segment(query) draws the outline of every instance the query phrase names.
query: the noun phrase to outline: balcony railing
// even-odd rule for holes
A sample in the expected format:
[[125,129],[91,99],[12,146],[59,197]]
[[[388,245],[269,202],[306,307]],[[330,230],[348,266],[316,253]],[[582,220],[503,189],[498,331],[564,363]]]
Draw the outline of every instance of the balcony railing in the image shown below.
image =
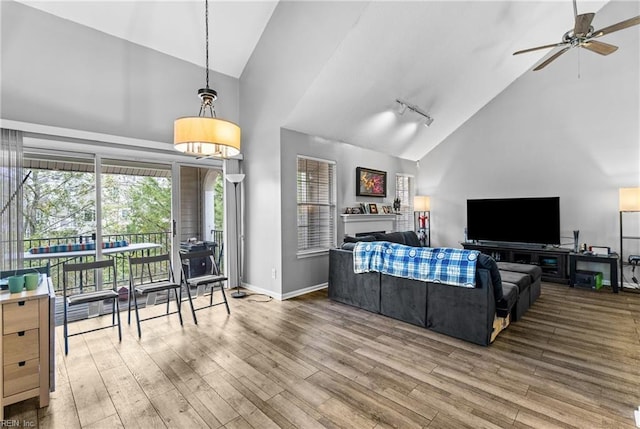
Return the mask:
[[[142,250],[145,256],[151,256],[170,252],[171,246],[171,232],[163,232],[120,234],[103,235],[103,241],[125,241],[129,244],[152,243],[159,245],[159,247]],[[95,255],[83,256],[74,256],[71,252],[68,256],[43,259],[24,259],[24,268],[30,268],[50,264],[50,275],[56,292],[62,292],[63,277],[62,265],[67,262],[77,263],[82,262],[90,262],[95,260]],[[93,241],[95,237],[83,235],[72,236],[30,239],[24,240],[24,247],[26,251],[35,247],[49,247],[64,244],[74,244],[89,243]],[[116,253],[108,256],[115,258],[116,270],[116,281],[118,289],[129,286],[129,268],[126,254]],[[215,230],[211,234],[216,244],[216,258],[222,266],[223,238],[223,231]],[[174,267],[176,279],[180,279],[180,267]],[[82,288],[92,288],[92,282],[87,281],[82,284]]]

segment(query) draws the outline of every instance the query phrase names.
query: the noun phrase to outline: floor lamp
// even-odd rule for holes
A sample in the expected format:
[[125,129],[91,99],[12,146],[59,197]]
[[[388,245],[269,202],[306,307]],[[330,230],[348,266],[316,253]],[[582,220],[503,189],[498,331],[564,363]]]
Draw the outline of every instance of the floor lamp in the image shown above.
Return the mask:
[[239,212],[238,208],[239,204],[238,185],[245,179],[245,174],[227,174],[225,179],[234,185],[235,199],[235,218],[237,247],[236,250],[237,260],[236,271],[237,269],[236,278],[236,285],[237,283],[236,291],[230,295],[234,298],[242,298],[246,296],[245,292],[238,290],[241,282],[241,236],[239,227],[240,223]]

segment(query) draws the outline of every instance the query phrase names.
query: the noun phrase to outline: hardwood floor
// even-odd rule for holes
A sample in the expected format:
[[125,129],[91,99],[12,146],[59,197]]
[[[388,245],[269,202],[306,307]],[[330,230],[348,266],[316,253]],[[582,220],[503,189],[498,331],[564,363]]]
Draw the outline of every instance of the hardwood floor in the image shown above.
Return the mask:
[[[230,317],[221,306],[199,311],[197,327],[186,311],[184,328],[180,326],[176,315],[143,322],[143,340],[137,338],[135,324],[124,326],[122,343],[118,343],[116,330],[105,330],[70,338],[70,355],[63,355],[61,327],[57,329],[56,391],[52,393],[50,407],[38,410],[35,399],[6,407],[6,419],[45,428],[205,428],[384,428],[388,427],[409,428],[634,428],[633,410],[640,406],[640,294],[590,291],[543,283],[542,295],[520,322],[511,324],[490,347],[478,346],[328,300],[324,290],[286,301],[256,302],[263,297],[251,296],[242,300],[232,300]],[[145,309],[145,314],[163,311],[163,305]],[[83,329],[99,320],[77,322]]]

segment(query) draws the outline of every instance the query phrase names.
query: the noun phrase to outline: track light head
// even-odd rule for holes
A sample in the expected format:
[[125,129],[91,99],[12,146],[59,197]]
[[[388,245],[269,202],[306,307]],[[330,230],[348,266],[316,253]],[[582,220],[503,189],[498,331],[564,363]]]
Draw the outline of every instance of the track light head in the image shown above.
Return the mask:
[[427,115],[425,118],[424,126],[427,127],[428,127],[433,123],[434,119],[430,116]]
[[398,99],[396,100],[397,104],[398,102],[397,113],[401,116],[405,113],[407,108],[407,104],[402,101]]

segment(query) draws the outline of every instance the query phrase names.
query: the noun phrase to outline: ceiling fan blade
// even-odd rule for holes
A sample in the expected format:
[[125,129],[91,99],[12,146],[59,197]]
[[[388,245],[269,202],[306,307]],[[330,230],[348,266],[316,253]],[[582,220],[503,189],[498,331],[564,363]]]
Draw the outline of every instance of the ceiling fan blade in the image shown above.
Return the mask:
[[560,42],[562,43],[558,43],[541,46],[536,47],[522,50],[513,53],[513,55],[516,55],[533,51],[538,50],[544,49],[561,46],[565,45],[567,43]]
[[533,71],[537,71],[545,67],[560,56],[571,48],[572,47],[568,46],[560,50],[543,62],[533,69]]
[[606,34],[610,34],[610,33],[624,29],[632,26],[640,24],[640,15],[617,23],[603,28],[594,32],[592,37],[600,37]]
[[616,51],[618,48],[617,46],[598,41],[592,41],[586,41],[579,46],[585,47],[584,48],[601,55],[608,55]]
[[575,20],[574,31],[574,35],[586,35],[588,32],[592,21],[596,13],[586,13],[575,16]]

